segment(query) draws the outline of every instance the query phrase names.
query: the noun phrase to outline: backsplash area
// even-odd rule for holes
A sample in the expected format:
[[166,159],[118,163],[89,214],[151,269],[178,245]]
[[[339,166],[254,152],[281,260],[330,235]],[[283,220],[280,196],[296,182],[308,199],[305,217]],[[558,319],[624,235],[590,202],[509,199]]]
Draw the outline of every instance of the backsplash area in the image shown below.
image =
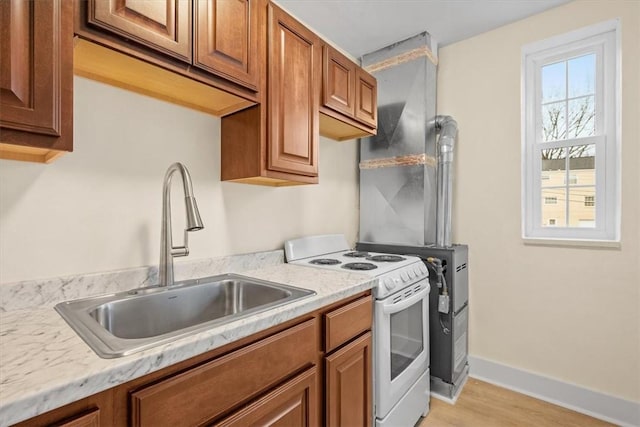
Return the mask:
[[[221,119],[199,112],[76,76],[74,80],[74,151],[49,164],[39,164],[0,159],[0,287],[19,281],[119,270],[159,263],[163,177],[170,164],[182,162],[189,170],[204,229],[189,236],[190,258],[206,258],[281,249],[284,240],[310,234],[343,233],[350,242],[355,242],[358,228],[357,143],[320,139],[320,184],[273,188],[220,181],[221,170],[220,145]],[[184,218],[180,181],[174,177],[172,188],[172,224],[176,244],[181,243]]]
[[[158,266],[151,266],[109,272],[77,275],[40,280],[21,281],[0,286],[0,312],[33,308],[41,306],[52,306],[60,302],[97,295],[124,291],[145,286],[157,284]],[[284,263],[284,252],[280,250],[270,251],[228,256],[175,263],[174,268],[175,277],[177,281],[210,276],[230,272],[240,273],[244,271],[262,268]]]

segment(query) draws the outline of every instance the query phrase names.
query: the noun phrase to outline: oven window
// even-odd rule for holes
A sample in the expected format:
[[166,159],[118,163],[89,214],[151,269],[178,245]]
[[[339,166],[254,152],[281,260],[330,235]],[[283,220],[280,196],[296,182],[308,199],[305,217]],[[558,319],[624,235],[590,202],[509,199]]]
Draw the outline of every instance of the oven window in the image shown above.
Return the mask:
[[422,308],[423,300],[422,300],[405,309],[397,313],[391,314],[390,318],[391,340],[391,379],[392,381],[406,369],[422,352],[424,347],[423,338],[423,329]]

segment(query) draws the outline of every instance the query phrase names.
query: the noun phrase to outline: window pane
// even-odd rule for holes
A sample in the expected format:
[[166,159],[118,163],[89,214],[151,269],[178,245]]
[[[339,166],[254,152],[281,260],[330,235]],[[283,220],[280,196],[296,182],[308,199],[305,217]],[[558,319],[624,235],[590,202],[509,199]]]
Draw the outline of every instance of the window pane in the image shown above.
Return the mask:
[[565,101],[542,105],[542,141],[544,142],[558,140],[566,138],[566,104]]
[[596,224],[595,211],[595,187],[578,187],[569,189],[569,227],[594,228]]
[[548,103],[546,102],[561,100],[566,98],[566,61],[556,63],[547,65],[542,67],[542,103]]
[[568,61],[568,70],[569,92],[568,96],[571,98],[595,93],[595,81],[596,55],[594,53],[575,58]]
[[[542,198],[541,202],[542,216],[542,227],[562,227],[566,226],[566,188],[546,188],[541,190]],[[546,203],[550,201],[552,203]]]
[[569,138],[574,138],[591,136],[595,135],[595,107],[594,96],[587,96],[568,101],[569,115]]
[[541,182],[541,187],[552,187],[565,185],[566,169],[566,156],[567,148],[554,148],[552,149],[547,149],[541,150],[542,161]]
[[569,184],[582,186],[586,185],[593,186],[596,184],[595,179],[595,145],[591,144],[589,145],[569,146]]

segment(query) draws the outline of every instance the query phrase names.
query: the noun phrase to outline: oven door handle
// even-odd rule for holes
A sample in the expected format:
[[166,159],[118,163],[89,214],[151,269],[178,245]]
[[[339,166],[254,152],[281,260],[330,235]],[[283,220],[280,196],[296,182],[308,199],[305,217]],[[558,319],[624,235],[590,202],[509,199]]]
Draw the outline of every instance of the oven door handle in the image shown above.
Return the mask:
[[423,299],[428,295],[429,291],[429,285],[421,290],[417,293],[410,297],[397,303],[384,304],[383,309],[384,314],[393,314],[401,311],[409,307],[419,301]]

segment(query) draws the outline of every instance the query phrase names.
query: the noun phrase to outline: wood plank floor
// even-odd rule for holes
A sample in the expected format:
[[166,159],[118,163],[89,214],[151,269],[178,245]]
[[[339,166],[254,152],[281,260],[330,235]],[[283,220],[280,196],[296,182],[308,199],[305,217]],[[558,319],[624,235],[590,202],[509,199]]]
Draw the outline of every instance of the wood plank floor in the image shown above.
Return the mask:
[[597,427],[613,425],[573,411],[515,392],[473,378],[469,378],[456,404],[451,405],[435,398],[431,398],[431,407],[429,415],[416,425],[419,427],[541,427],[545,426],[578,427]]

